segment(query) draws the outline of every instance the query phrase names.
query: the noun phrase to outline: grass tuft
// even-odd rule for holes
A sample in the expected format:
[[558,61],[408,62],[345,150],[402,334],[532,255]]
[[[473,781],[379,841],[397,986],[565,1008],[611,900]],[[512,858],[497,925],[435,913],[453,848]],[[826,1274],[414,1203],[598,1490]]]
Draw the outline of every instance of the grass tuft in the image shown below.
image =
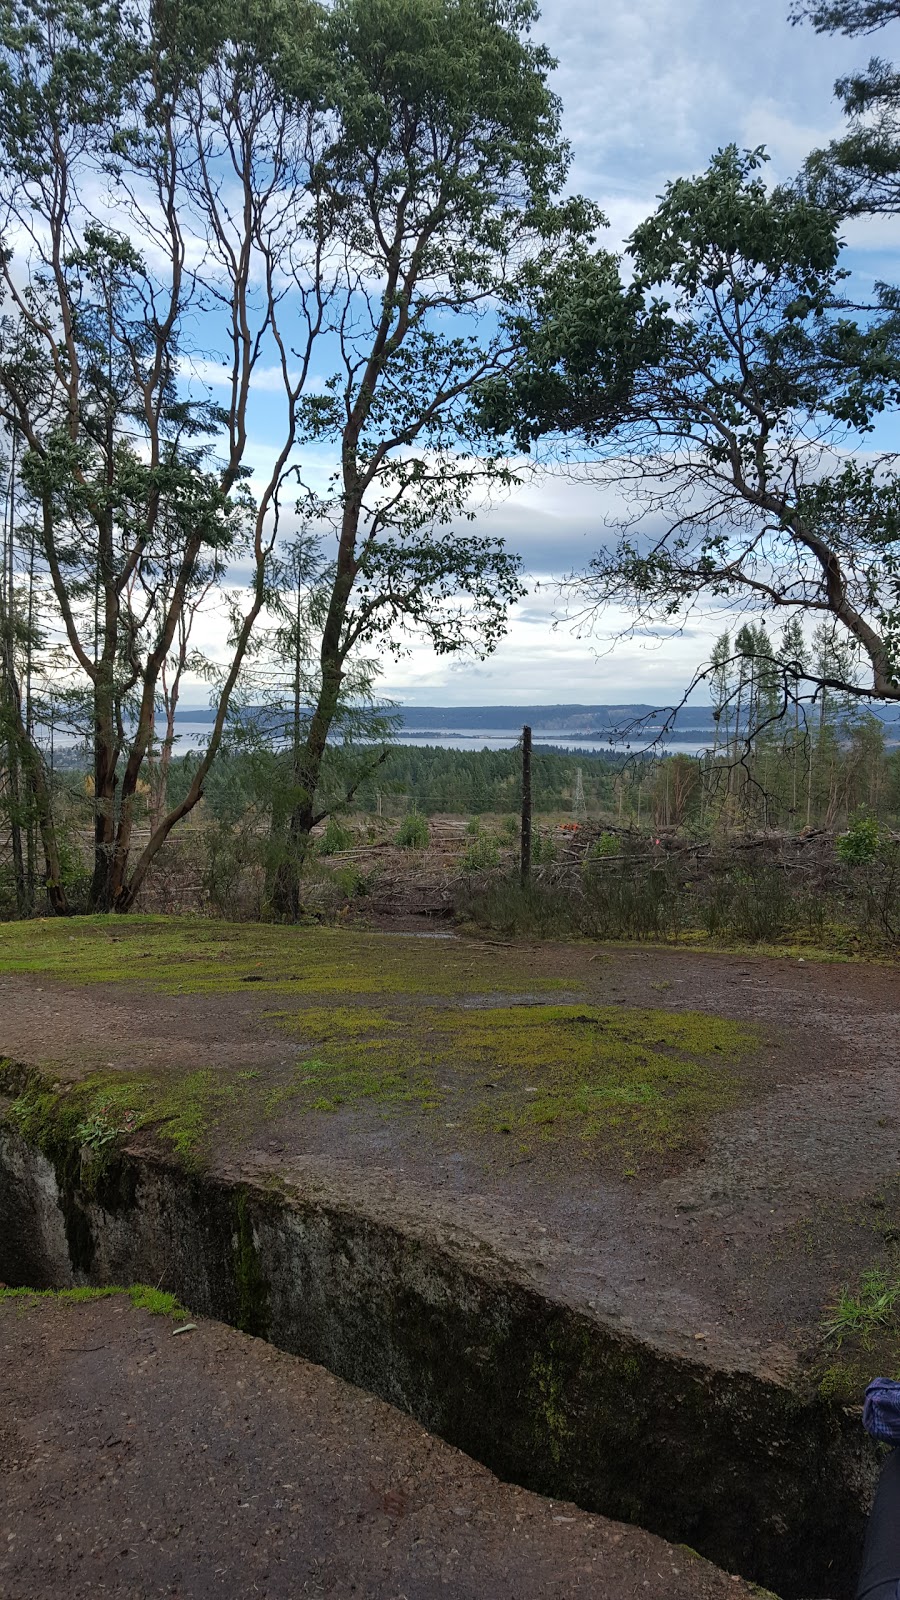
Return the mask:
[[881,1268],[874,1268],[864,1274],[855,1293],[845,1286],[841,1290],[836,1303],[822,1323],[823,1336],[840,1347],[849,1337],[863,1340],[896,1321],[896,1309],[900,1300],[900,1277],[889,1278]]
[[64,1303],[80,1304],[92,1302],[120,1295],[127,1294],[134,1308],[144,1310],[153,1315],[160,1315],[180,1319],[189,1314],[174,1295],[148,1285],[134,1284],[127,1288],[116,1286],[77,1286],[68,1288],[39,1290],[25,1286],[0,1286],[0,1303],[7,1301],[27,1302],[52,1300]]

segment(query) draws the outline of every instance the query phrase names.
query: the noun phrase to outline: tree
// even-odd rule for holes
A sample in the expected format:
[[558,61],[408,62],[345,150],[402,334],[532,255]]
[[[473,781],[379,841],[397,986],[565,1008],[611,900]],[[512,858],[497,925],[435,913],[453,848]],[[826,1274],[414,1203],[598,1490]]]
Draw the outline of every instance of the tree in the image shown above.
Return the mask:
[[[300,843],[312,827],[323,754],[353,656],[369,644],[384,652],[402,627],[419,627],[440,650],[494,646],[519,583],[516,559],[493,540],[456,529],[479,482],[510,476],[501,460],[484,461],[461,442],[462,407],[473,384],[502,370],[507,352],[494,307],[509,294],[522,257],[585,223],[584,208],[551,204],[566,170],[546,52],[529,41],[532,0],[253,0],[145,8],[125,0],[75,0],[61,10],[47,0],[0,3],[0,216],[3,230],[0,420],[24,439],[22,515],[33,529],[66,650],[68,684],[91,705],[95,840],[91,908],[128,910],[169,831],[200,800],[256,624],[272,598],[270,567],[292,497],[318,528],[324,552],[318,666],[291,829]],[[163,813],[134,860],[134,812],[162,693],[185,654],[185,621],[209,572],[244,571],[210,740],[179,803]],[[314,474],[325,450],[335,465],[327,487]],[[267,440],[263,470],[251,443],[254,427]],[[284,882],[283,908],[295,904],[295,884]]]
[[641,626],[682,619],[699,600],[781,610],[802,620],[831,619],[867,669],[867,677],[826,679],[804,660],[782,673],[787,692],[813,691],[823,684],[854,694],[900,699],[900,489],[889,460],[861,462],[846,454],[879,411],[897,401],[898,331],[894,318],[852,321],[841,304],[842,267],[834,214],[794,188],[766,188],[761,175],[762,152],[719,151],[705,175],[670,183],[657,210],[629,240],[631,282],[623,283],[609,255],[583,250],[510,321],[521,361],[513,378],[484,386],[481,403],[484,420],[527,450],[541,441],[566,450],[631,496],[635,509],[616,544],[596,555],[579,591],[591,606],[623,601]]
[[593,214],[580,204],[552,205],[566,168],[556,103],[545,83],[550,58],[526,36],[535,11],[531,0],[341,0],[329,17],[326,35],[341,63],[329,100],[340,131],[316,169],[319,205],[338,225],[336,265],[322,267],[337,360],[323,392],[304,411],[305,439],[331,448],[337,464],[329,493],[309,494],[305,511],[310,522],[331,523],[335,541],[322,608],[317,685],[297,772],[297,799],[289,824],[290,848],[275,888],[275,909],[288,917],[297,911],[299,867],[320,809],[316,798],[325,749],[354,652],[393,649],[400,629],[416,628],[443,654],[474,642],[489,651],[500,636],[508,603],[519,594],[518,561],[487,535],[461,533],[473,492],[486,483],[511,481],[504,460],[480,453],[467,402],[476,388],[507,368],[510,344],[494,309],[514,298],[523,263],[552,260],[570,237],[593,227]]
[[[892,63],[873,56],[865,69],[837,80],[834,91],[848,119],[848,131],[824,150],[815,152],[807,161],[807,174],[815,191],[847,216],[864,212],[895,214],[900,208],[900,72]],[[850,37],[870,34],[900,17],[900,0],[803,0],[791,13],[792,22],[810,21],[817,32],[839,32]]]
[[[198,25],[186,9],[183,35],[172,36],[161,7],[149,14],[113,0],[85,0],[65,8],[10,0],[0,8],[0,205],[3,232],[0,418],[24,442],[22,517],[31,528],[55,604],[50,626],[64,639],[68,684],[89,702],[92,725],[94,854],[90,907],[128,910],[159,848],[177,821],[196,804],[220,738],[230,691],[263,599],[271,520],[295,430],[290,409],[275,467],[256,497],[244,489],[249,388],[273,311],[271,295],[257,305],[254,248],[269,226],[265,192],[238,226],[242,249],[232,252],[219,227],[225,202],[203,204],[202,157],[211,158],[209,130],[195,112],[211,70],[238,95],[248,42],[216,32],[207,13],[204,40],[217,65],[200,49],[188,71],[185,33]],[[153,735],[159,684],[205,565],[238,557],[248,556],[252,577],[212,735],[188,796],[161,818],[135,862],[131,859],[136,802]],[[216,301],[235,352],[227,406],[192,400],[182,381],[192,319],[203,304]],[[41,754],[35,738],[20,725],[17,738],[39,794]],[[41,821],[53,909],[66,909],[52,860],[52,830]],[[258,120],[272,113],[272,84],[261,73],[255,88]]]

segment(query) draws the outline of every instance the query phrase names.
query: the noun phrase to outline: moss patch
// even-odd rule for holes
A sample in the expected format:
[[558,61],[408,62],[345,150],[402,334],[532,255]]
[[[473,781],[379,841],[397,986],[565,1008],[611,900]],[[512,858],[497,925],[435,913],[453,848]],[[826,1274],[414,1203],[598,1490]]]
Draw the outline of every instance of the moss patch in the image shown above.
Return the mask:
[[96,1074],[61,1092],[39,1082],[22,1092],[11,1110],[25,1134],[55,1161],[78,1162],[78,1180],[96,1194],[126,1137],[149,1128],[187,1163],[198,1161],[212,1141],[239,1141],[271,1117],[369,1108],[388,1116],[411,1110],[472,1139],[505,1141],[511,1152],[568,1140],[588,1152],[601,1143],[616,1147],[627,1175],[635,1177],[643,1157],[695,1145],[711,1115],[736,1100],[746,1079],[737,1067],[759,1044],[758,1031],[700,1012],[552,1003],[563,979],[536,982],[523,952],[483,952],[464,945],[330,929],[232,925],[203,920],[88,918],[9,925],[0,931],[0,971],[39,972],[81,982],[136,980],[155,988],[212,993],[236,988],[249,977],[284,997],[269,1017],[297,1038],[299,1058],[258,1070],[196,1070],[145,1075],[118,1071]]
[[[310,994],[485,994],[499,990],[514,994],[533,989],[535,980],[523,973],[521,959],[492,952],[487,962],[463,944],[335,929],[224,923],[210,919],[153,917],[139,918],[86,917],[10,923],[0,926],[0,973],[36,973],[76,983],[135,982],[159,992],[178,994],[236,992],[248,988]],[[561,979],[542,979],[537,987],[546,992],[565,987]]]
[[[35,1073],[12,1102],[7,1115],[25,1138],[48,1157],[61,1179],[77,1161],[79,1181],[88,1193],[97,1193],[115,1161],[123,1140],[149,1126],[189,1165],[198,1158],[204,1141],[229,1112],[253,1097],[253,1079],[249,1074],[224,1075],[209,1069],[199,1069],[180,1077],[148,1078],[123,1075],[94,1075],[72,1085],[50,1086]],[[0,1091],[5,1087],[4,1079],[18,1076],[18,1068],[0,1062]]]
[[736,1099],[741,1084],[733,1064],[759,1044],[757,1031],[702,1013],[669,1013],[661,1010],[531,1004],[484,1008],[418,1007],[407,1015],[352,1010],[284,1012],[278,1018],[308,1043],[290,1081],[269,1096],[272,1111],[289,1099],[300,1111],[333,1110],[365,1101],[391,1109],[407,1106],[427,1111],[440,1110],[453,1126],[466,1126],[476,1133],[515,1134],[526,1143],[571,1135],[588,1142],[613,1135],[626,1150],[674,1150],[695,1134],[699,1123]]

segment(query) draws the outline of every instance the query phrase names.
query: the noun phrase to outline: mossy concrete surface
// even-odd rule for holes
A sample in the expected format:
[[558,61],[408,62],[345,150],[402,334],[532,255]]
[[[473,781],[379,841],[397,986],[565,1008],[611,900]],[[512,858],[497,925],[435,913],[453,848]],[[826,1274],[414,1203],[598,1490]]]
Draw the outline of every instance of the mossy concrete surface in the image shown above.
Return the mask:
[[[346,929],[312,926],[287,927],[255,923],[231,924],[207,918],[137,917],[125,919],[96,916],[0,924],[0,974],[31,973],[78,983],[134,982],[163,994],[222,994],[242,991],[248,985],[300,994],[485,994],[500,989],[511,993],[530,987],[520,961],[497,946],[488,965],[479,961],[468,946],[447,941],[387,937]],[[546,988],[565,986],[563,978],[547,979]]]
[[[151,995],[242,996],[279,993],[281,1004],[265,1011],[265,1021],[287,1034],[279,1068],[248,1066],[228,1072],[217,1059],[174,1073],[169,1062],[153,1075],[119,1059],[98,1070],[80,1062],[65,1110],[66,1130],[80,1129],[83,1144],[99,1154],[120,1138],[150,1125],[186,1159],[208,1151],[211,1135],[260,1125],[289,1103],[293,1116],[367,1104],[390,1116],[410,1107],[476,1136],[513,1133],[520,1142],[575,1140],[604,1147],[630,1169],[643,1151],[670,1152],[695,1139],[706,1117],[741,1097],[735,1062],[752,1057],[759,1042],[757,1030],[708,1014],[641,1007],[560,1004],[554,996],[573,982],[568,973],[532,972],[519,953],[433,940],[416,940],[315,928],[290,929],[156,918],[122,922],[89,918],[5,925],[0,931],[0,975],[31,975],[81,986],[127,984]],[[26,1132],[38,1137],[52,1109],[43,1091],[28,1090],[12,1109]],[[284,997],[308,996],[316,1002],[284,1006]],[[138,1062],[142,1044],[140,1033],[128,1042]]]
[[[2,1129],[0,1278],[43,1286],[147,1280],[242,1327],[307,1353],[398,1402],[508,1475],[654,1526],[726,1561],[742,1538],[763,1553],[741,1569],[783,1593],[801,1593],[802,1544],[812,1537],[849,1584],[872,1470],[855,1413],[869,1362],[900,1372],[900,1328],[861,1328],[839,1341],[824,1330],[832,1311],[872,1271],[892,1276],[900,1266],[899,1117],[894,1108],[900,994],[888,969],[585,947],[519,947],[330,930],[90,919],[5,927],[0,934]],[[830,1592],[818,1568],[806,1592]],[[835,1521],[840,1536],[810,1533]]]

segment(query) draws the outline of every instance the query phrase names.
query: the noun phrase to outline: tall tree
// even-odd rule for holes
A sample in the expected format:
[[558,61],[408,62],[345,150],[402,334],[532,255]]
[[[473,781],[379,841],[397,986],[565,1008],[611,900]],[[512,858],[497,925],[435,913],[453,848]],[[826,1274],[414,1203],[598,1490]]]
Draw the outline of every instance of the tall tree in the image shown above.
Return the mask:
[[557,104],[546,84],[550,58],[527,37],[536,10],[531,0],[340,0],[329,17],[325,38],[340,66],[327,93],[338,132],[316,169],[317,204],[337,229],[337,248],[323,267],[334,361],[323,393],[311,398],[302,415],[307,440],[332,452],[336,467],[329,492],[308,494],[308,520],[333,527],[318,652],[318,678],[297,770],[297,800],[290,817],[288,850],[274,890],[275,909],[295,915],[299,894],[298,876],[318,810],[317,794],[325,748],[355,651],[389,651],[408,628],[422,632],[440,654],[474,643],[488,651],[500,636],[508,603],[519,593],[518,564],[493,538],[464,531],[473,492],[510,479],[505,461],[482,451],[467,403],[477,387],[507,369],[511,345],[495,309],[513,300],[522,270],[550,264],[571,237],[590,230],[596,218],[584,205],[553,203],[567,167]]
[[[852,693],[900,700],[900,486],[888,460],[861,464],[846,454],[878,412],[896,402],[900,388],[897,322],[891,317],[852,321],[842,304],[843,271],[834,214],[794,188],[767,189],[760,170],[764,155],[729,148],[718,153],[706,174],[670,183],[655,214],[636,229],[628,245],[630,282],[621,282],[618,265],[608,255],[583,251],[512,321],[521,363],[513,379],[484,386],[483,417],[524,447],[575,435],[581,472],[590,459],[599,479],[612,480],[632,495],[636,510],[617,544],[597,555],[582,585],[590,603],[623,602],[650,625],[682,616],[701,599],[776,610],[808,620],[830,619],[867,665],[867,677],[831,685]],[[825,680],[812,666],[800,663],[795,679],[812,691]]]
[[[516,561],[496,541],[456,529],[479,482],[509,474],[464,445],[459,428],[467,392],[503,368],[508,348],[495,316],[525,256],[586,224],[584,208],[551,204],[566,170],[556,103],[545,84],[550,58],[529,39],[531,0],[255,0],[144,7],[123,0],[2,0],[0,7],[0,226],[3,235],[0,419],[24,439],[23,481],[68,660],[69,681],[88,695],[92,718],[94,833],[92,908],[128,910],[167,834],[200,799],[256,623],[269,601],[272,552],[296,495],[320,532],[325,553],[318,672],[303,755],[302,794],[291,818],[296,860],[280,887],[281,910],[296,905],[296,871],[314,815],[323,754],[353,654],[373,642],[381,652],[404,626],[419,627],[440,650],[494,645],[519,584]],[[186,615],[209,569],[243,573],[211,736],[185,796],[159,817],[147,843],[134,852],[135,808],[165,676],[177,671]],[[326,488],[319,465],[330,454],[333,471]]]
[[[249,389],[272,316],[271,296],[258,297],[253,244],[270,224],[265,190],[242,211],[240,252],[222,250],[216,214],[196,203],[197,169],[214,154],[194,111],[210,64],[199,49],[188,68],[183,36],[171,37],[165,12],[94,0],[65,7],[9,1],[0,8],[0,223],[3,235],[0,418],[23,439],[22,487],[56,609],[51,622],[65,642],[69,682],[87,693],[92,717],[94,856],[90,903],[94,909],[128,909],[170,828],[195,804],[221,735],[229,691],[264,597],[269,518],[283,481],[294,428],[290,405],[270,479],[254,497],[244,489]],[[213,734],[188,797],[161,818],[135,861],[131,860],[136,801],[153,734],[159,684],[204,564],[240,554],[249,555],[251,579]],[[188,329],[203,301],[216,302],[235,351],[227,405],[194,402],[180,380],[190,352]],[[216,73],[238,90],[248,54],[247,41],[220,34],[215,40]],[[259,121],[273,111],[272,85],[262,73],[255,84]]]

